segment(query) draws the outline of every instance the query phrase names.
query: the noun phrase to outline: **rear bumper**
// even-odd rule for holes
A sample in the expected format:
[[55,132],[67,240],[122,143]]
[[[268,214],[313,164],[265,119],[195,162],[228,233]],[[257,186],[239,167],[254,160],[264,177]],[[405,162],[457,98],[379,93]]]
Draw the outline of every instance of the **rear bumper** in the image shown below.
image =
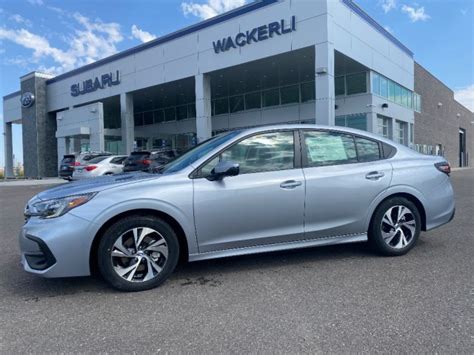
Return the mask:
[[450,180],[448,178],[446,182],[437,187],[436,190],[431,193],[426,207],[426,230],[428,231],[441,226],[450,222],[454,219],[455,211],[455,207],[454,192]]

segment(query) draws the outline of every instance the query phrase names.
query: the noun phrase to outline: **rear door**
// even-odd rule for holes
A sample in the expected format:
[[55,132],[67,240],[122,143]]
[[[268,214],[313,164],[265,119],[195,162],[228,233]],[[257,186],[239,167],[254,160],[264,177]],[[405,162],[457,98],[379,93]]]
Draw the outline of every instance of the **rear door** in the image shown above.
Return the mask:
[[[293,130],[260,133],[246,138],[226,149],[202,167],[193,181],[194,187],[194,206],[195,224],[200,252],[206,252],[248,247],[293,241],[304,238],[303,224],[304,204],[304,179],[300,163],[299,142],[296,138]],[[238,176],[227,177],[220,181],[210,181],[205,178],[219,161],[231,161],[239,164],[240,172]],[[299,144],[295,149],[295,141]]]
[[392,174],[392,167],[390,163],[383,159],[381,144],[374,140],[334,131],[316,130],[301,130],[303,153],[303,169],[306,181],[305,214],[305,234],[308,239],[363,233],[367,232],[366,223],[368,209],[375,198],[389,186]]

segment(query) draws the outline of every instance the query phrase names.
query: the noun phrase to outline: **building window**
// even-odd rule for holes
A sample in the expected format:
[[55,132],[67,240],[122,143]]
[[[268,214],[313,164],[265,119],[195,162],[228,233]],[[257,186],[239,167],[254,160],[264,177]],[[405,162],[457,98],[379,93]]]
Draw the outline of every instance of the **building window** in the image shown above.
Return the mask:
[[237,95],[239,96],[234,96],[229,98],[230,112],[231,113],[239,112],[244,110],[244,96],[242,95]]
[[405,107],[412,109],[420,113],[420,96],[412,91],[407,89],[387,78],[377,73],[372,72],[372,93],[380,96]]
[[382,136],[386,138],[390,138],[390,118],[378,115],[377,116],[377,120],[378,124],[377,129],[377,133]]
[[226,96],[226,98],[214,100],[214,113],[215,115],[226,114],[229,112],[228,98]]
[[142,126],[143,124],[143,113],[135,113],[134,116],[134,125],[137,126]]
[[154,112],[154,124],[164,122],[164,111],[162,110],[158,110]]
[[362,73],[352,74],[346,76],[346,81],[347,95],[357,94],[362,93],[366,93],[367,91],[367,74],[368,73],[364,72]]
[[337,96],[341,96],[345,95],[345,76],[335,77],[335,95]]
[[401,121],[397,121],[396,138],[397,142],[404,145],[407,145],[406,139],[407,135],[407,125],[406,123]]
[[306,82],[301,84],[301,102],[303,103],[316,100],[315,99],[315,83],[316,82],[312,81],[310,82]]
[[256,92],[254,93],[250,93],[245,95],[245,109],[247,110],[256,109],[260,109],[261,107],[261,94],[260,92]]
[[168,108],[164,110],[165,117],[165,121],[167,122],[171,121],[175,121],[176,119],[176,112],[175,107],[171,107],[173,108]]
[[187,105],[182,105],[184,106],[178,106],[176,110],[177,112],[176,111],[177,116],[177,120],[182,120],[188,118],[188,110]]
[[335,124],[338,126],[342,126],[361,130],[367,130],[367,115],[365,114],[352,114],[354,115],[349,115],[337,116],[335,120]]
[[416,112],[421,112],[421,98],[419,94],[415,93],[413,95],[413,107]]
[[280,89],[281,99],[281,103],[282,105],[294,103],[299,103],[300,101],[299,85],[292,85],[294,86],[290,86],[284,87]]
[[265,107],[267,107],[276,106],[280,104],[279,91],[278,89],[272,89],[263,92],[264,106]]
[[409,140],[410,142],[408,143],[413,144],[414,142],[414,124],[410,124],[409,137],[410,137]]
[[144,112],[144,125],[149,125],[153,124],[153,111],[146,111],[148,112]]

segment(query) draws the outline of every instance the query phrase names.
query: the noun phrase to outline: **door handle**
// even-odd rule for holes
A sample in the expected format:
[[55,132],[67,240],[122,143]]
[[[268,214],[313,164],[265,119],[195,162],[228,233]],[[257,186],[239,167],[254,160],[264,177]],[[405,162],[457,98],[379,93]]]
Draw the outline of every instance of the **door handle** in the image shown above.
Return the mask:
[[382,172],[376,171],[372,171],[365,175],[366,179],[371,180],[377,180],[383,177],[384,177],[385,174]]
[[282,182],[280,185],[281,188],[286,189],[293,189],[297,187],[302,185],[302,183],[301,181],[289,180],[288,181]]

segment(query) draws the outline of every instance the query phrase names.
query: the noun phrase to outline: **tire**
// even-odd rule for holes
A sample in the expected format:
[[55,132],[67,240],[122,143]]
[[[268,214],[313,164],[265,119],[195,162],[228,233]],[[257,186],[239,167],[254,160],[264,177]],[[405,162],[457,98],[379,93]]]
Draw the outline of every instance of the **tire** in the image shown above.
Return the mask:
[[414,247],[419,237],[421,229],[421,219],[420,214],[415,204],[406,198],[400,197],[394,197],[384,201],[379,205],[374,213],[369,230],[369,241],[374,250],[382,255],[391,256],[399,256],[405,254]]
[[134,215],[119,220],[108,228],[100,240],[98,248],[98,267],[103,278],[113,287],[122,291],[141,291],[155,288],[161,284],[168,278],[175,268],[179,257],[179,243],[175,232],[166,222],[153,216]]

